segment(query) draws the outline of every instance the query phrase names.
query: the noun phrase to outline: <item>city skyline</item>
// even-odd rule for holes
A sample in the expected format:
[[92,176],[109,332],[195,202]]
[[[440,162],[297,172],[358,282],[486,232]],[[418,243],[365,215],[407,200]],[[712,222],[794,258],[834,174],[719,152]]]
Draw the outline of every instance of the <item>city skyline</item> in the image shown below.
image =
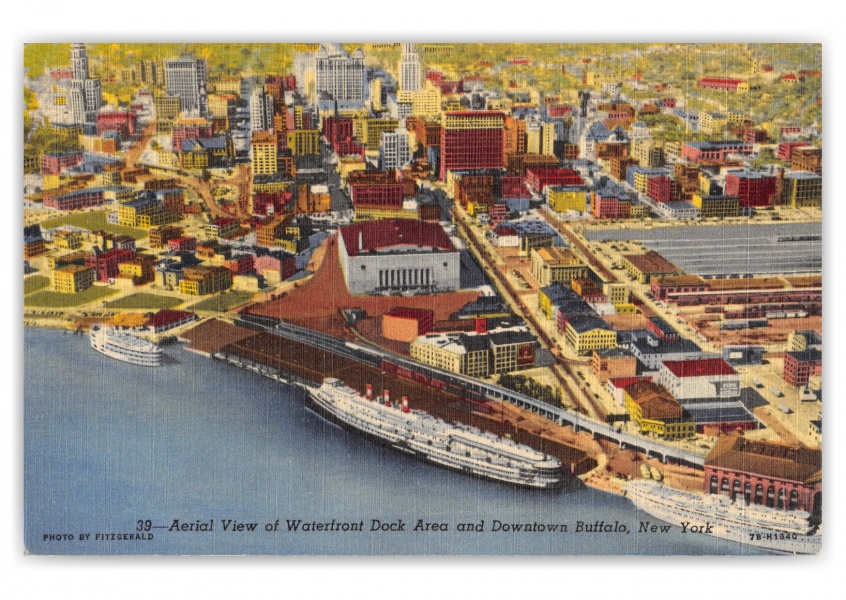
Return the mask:
[[[553,456],[564,480],[621,501],[667,523],[682,535],[716,502],[733,508],[693,530],[736,545],[734,550],[817,554],[822,516],[822,48],[813,44],[469,44],[380,42],[356,44],[194,44],[142,49],[130,44],[69,45],[56,54],[35,44],[26,47],[24,172],[25,324],[91,332],[91,348],[111,359],[143,365],[174,337],[219,362],[304,388],[308,409],[383,446],[401,450],[441,420],[497,440],[484,462],[511,466],[515,451]],[[452,442],[438,459],[435,443],[414,452],[416,458],[480,478],[537,488],[536,465],[513,477],[474,463],[477,445]],[[347,394],[374,401],[373,387],[385,389],[372,423],[347,419]],[[103,94],[83,111],[66,109],[83,82],[100,81]],[[384,423],[427,415],[409,439],[397,441]],[[94,344],[99,329],[128,328],[137,343],[113,333],[114,348]],[[559,524],[566,533],[606,531],[600,510],[595,530],[580,520]],[[643,535],[649,526],[616,519],[609,533]],[[433,531],[454,531],[459,524],[444,516]],[[70,51],[66,64],[44,59]],[[503,523],[490,511],[482,521]],[[401,531],[410,514],[392,524]],[[566,544],[551,553],[574,553]]]

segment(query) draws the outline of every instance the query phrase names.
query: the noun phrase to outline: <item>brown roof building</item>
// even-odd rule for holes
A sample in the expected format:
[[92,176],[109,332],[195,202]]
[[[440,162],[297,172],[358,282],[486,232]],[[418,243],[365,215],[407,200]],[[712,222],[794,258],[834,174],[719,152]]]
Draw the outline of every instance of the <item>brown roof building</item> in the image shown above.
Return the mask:
[[705,492],[725,494],[735,499],[742,496],[747,502],[782,509],[807,511],[819,516],[822,506],[822,454],[819,449],[768,441],[749,439],[738,433],[721,437],[706,459],[704,466],[705,474]]
[[696,425],[693,419],[686,416],[684,410],[670,393],[663,386],[649,381],[643,380],[626,387],[624,395],[626,408],[642,433],[649,434],[668,439],[692,436],[696,431]]
[[682,270],[678,267],[668,261],[655,251],[651,250],[643,255],[624,255],[623,260],[625,269],[633,278],[642,283],[649,283],[653,277],[676,275],[682,274]]

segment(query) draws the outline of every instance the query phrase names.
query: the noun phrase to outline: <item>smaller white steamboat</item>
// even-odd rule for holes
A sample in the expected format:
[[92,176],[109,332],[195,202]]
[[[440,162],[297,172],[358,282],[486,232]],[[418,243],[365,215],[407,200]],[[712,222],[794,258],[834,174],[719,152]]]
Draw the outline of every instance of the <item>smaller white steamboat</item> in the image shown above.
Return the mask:
[[111,358],[135,365],[154,367],[161,366],[162,362],[162,350],[158,345],[137,336],[99,325],[93,325],[90,331],[90,344],[93,349]]

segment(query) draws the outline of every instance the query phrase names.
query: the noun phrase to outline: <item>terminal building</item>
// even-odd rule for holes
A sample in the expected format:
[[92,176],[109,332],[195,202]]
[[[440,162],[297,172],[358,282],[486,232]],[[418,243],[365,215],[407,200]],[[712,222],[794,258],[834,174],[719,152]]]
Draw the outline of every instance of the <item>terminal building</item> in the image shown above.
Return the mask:
[[375,221],[366,221],[339,228],[339,257],[347,286],[351,294],[408,294],[445,292],[457,290],[460,286],[460,255],[441,226],[437,223],[408,219],[387,219]]
[[804,510],[819,518],[822,506],[822,481],[821,477],[822,455],[820,450],[761,440],[752,440],[736,433],[721,437],[706,459],[704,467],[704,491],[713,494],[722,494],[738,501],[742,498],[746,503],[766,506],[783,510]]

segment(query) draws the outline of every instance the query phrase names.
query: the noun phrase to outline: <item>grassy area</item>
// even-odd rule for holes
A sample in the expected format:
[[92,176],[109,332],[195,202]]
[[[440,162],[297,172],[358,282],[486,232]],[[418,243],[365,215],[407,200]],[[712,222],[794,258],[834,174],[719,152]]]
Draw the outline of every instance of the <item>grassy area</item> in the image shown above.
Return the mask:
[[24,302],[24,306],[35,307],[73,307],[82,305],[117,293],[117,290],[109,288],[96,286],[75,294],[57,292],[47,290],[34,293],[25,297]]
[[106,304],[106,308],[129,309],[153,309],[172,308],[182,304],[183,300],[177,297],[144,293],[136,293]]
[[42,275],[34,275],[24,279],[24,295],[26,295],[42,289],[50,285],[50,278]]
[[149,235],[146,230],[121,226],[117,225],[108,224],[106,220],[106,211],[94,211],[92,212],[76,213],[64,215],[46,220],[42,225],[43,228],[48,229],[64,225],[70,225],[79,227],[94,231],[102,230],[117,235],[129,235],[137,240],[145,238]]
[[251,299],[254,295],[253,293],[241,291],[228,291],[201,301],[190,306],[187,310],[198,311],[214,311],[223,312],[245,303]]

